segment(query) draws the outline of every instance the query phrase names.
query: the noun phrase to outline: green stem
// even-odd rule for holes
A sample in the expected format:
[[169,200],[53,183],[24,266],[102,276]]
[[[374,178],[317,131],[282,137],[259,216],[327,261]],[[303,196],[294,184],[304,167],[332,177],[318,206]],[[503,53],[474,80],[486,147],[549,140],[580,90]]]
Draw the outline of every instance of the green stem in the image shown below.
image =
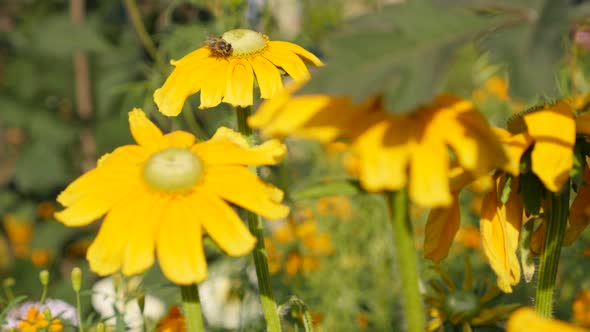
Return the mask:
[[[253,255],[260,293],[260,296],[268,332],[281,332],[281,324],[276,302],[272,290],[269,270],[264,243],[264,232],[261,218],[256,214],[246,210],[248,224],[250,231],[257,239],[256,245],[252,253]],[[252,145],[254,139],[251,128],[247,125],[247,119],[251,112],[250,107],[244,108],[240,107],[236,107],[237,120],[240,133],[245,136]],[[253,171],[257,172],[256,168],[253,168]]]
[[195,284],[184,286],[180,286],[181,290],[181,294],[183,305],[183,311],[184,317],[186,324],[187,332],[204,332],[201,311],[201,306],[200,302],[198,286]]
[[419,281],[417,257],[414,242],[412,227],[408,212],[409,202],[406,188],[398,191],[392,192],[387,195],[389,208],[390,218],[394,234],[394,243],[396,247],[397,262],[401,273],[402,289],[401,288],[403,305],[408,332],[425,332],[425,314],[423,301],[419,289]]
[[569,212],[569,180],[564,186],[565,189],[558,193],[547,191],[546,199],[544,207],[545,211],[545,236],[543,245],[540,255],[540,265],[535,300],[535,309],[542,315],[546,317],[552,317],[553,311],[553,294],[557,274],[561,248],[567,224]]
[[77,316],[78,322],[78,331],[80,332],[84,332],[81,307],[81,298],[80,293],[79,291],[75,291],[76,299]]
[[137,34],[140,41],[152,59],[156,62],[158,66],[166,71],[167,66],[160,55],[155,45],[145,27],[139,9],[136,4],[135,0],[124,0],[124,4],[133,26]]

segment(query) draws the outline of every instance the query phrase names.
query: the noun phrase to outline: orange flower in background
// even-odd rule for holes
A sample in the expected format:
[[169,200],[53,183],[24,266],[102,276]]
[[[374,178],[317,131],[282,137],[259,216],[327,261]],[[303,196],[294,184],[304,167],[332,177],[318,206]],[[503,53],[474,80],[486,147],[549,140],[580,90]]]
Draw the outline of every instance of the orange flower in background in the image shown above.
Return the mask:
[[316,208],[317,212],[321,215],[326,216],[334,216],[341,220],[345,220],[349,219],[352,215],[352,206],[349,198],[344,196],[325,196],[327,197],[322,197],[317,201]]
[[468,226],[463,227],[458,231],[457,235],[456,240],[463,245],[463,247],[471,249],[478,249],[481,245],[481,236],[479,228],[471,225],[466,225]]
[[586,328],[590,327],[590,291],[585,289],[579,292],[576,297],[572,305],[572,314],[574,322],[578,325],[582,327],[586,327]]
[[33,237],[33,223],[28,220],[12,214],[5,214],[3,218],[3,224],[7,234],[8,239],[10,242],[14,252],[15,257],[25,259],[29,257],[30,253],[30,243]]
[[156,332],[186,332],[186,327],[185,323],[184,318],[179,307],[177,306],[172,306],[169,310],[168,314],[157,323]]
[[154,264],[156,252],[159,264],[165,276],[174,283],[182,285],[201,282],[208,275],[202,240],[204,230],[229,256],[241,256],[251,251],[256,240],[229,203],[238,205],[269,219],[283,219],[289,212],[289,208],[281,204],[283,192],[262,181],[248,169],[247,165],[270,165],[278,163],[286,153],[286,147],[274,139],[257,146],[250,146],[244,137],[230,129],[221,127],[209,141],[197,142],[192,134],[178,130],[165,136],[138,108],[129,113],[130,130],[137,144],[123,146],[101,158],[96,168],[78,178],[59,195],[58,200],[66,208],[55,214],[56,218],[67,226],[84,226],[106,215],[97,236],[88,249],[87,256],[91,269],[101,275],[110,275],[120,270],[127,276],[142,273]]
[[43,313],[41,313],[37,308],[33,307],[28,310],[26,319],[19,322],[17,326],[18,331],[23,332],[37,332],[40,330],[52,332],[58,332],[63,330],[63,325],[60,320],[56,318],[54,319],[48,320]]
[[253,92],[255,80],[260,90],[261,99],[273,98],[283,87],[280,71],[283,71],[296,81],[307,81],[310,76],[306,65],[323,66],[322,62],[310,52],[295,44],[283,41],[270,41],[265,34],[245,29],[235,29],[226,32],[219,38],[212,39],[204,46],[190,53],[178,61],[170,61],[175,68],[162,87],[155,91],[154,100],[162,114],[170,116],[177,116],[181,111],[185,101],[188,97],[200,91],[201,104],[199,108],[203,109],[217,106],[222,102],[236,106],[245,107],[253,105]]

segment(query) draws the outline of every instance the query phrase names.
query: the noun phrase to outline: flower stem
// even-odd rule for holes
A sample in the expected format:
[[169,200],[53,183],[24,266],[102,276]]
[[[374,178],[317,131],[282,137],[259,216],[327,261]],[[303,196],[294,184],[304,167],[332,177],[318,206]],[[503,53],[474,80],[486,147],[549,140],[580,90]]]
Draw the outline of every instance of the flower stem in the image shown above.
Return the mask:
[[408,332],[421,332],[425,331],[425,314],[423,301],[420,293],[418,284],[419,280],[416,250],[414,243],[413,232],[411,223],[408,212],[409,202],[406,188],[387,194],[390,217],[394,234],[394,243],[396,247],[397,262],[401,272],[402,290],[402,298]]
[[[250,231],[257,239],[256,245],[253,251],[253,255],[260,293],[260,297],[267,326],[267,331],[272,332],[281,332],[281,324],[276,302],[272,290],[269,270],[264,243],[264,232],[261,218],[256,214],[246,210],[248,224]],[[241,107],[236,107],[237,120],[240,133],[245,136],[248,141],[252,144],[254,139],[251,128],[247,125],[247,119],[251,112],[250,107],[243,108]],[[253,168],[253,171],[257,172],[256,168]]]
[[553,313],[553,294],[558,268],[560,253],[565,232],[569,213],[569,180],[564,186],[565,189],[557,193],[547,191],[545,209],[546,220],[544,244],[541,250],[539,273],[535,299],[535,307],[538,313],[546,317],[551,317]]
[[190,284],[192,285],[180,286],[181,290],[181,294],[183,305],[183,311],[184,317],[186,324],[187,332],[204,332],[201,311],[201,306],[200,302],[198,286],[195,284]]
[[146,50],[150,56],[156,63],[160,68],[167,68],[166,64],[163,60],[159,53],[157,48],[154,43],[146,29],[143,23],[140,11],[135,1],[136,0],[124,0],[124,4],[130,19],[133,26],[141,43]]

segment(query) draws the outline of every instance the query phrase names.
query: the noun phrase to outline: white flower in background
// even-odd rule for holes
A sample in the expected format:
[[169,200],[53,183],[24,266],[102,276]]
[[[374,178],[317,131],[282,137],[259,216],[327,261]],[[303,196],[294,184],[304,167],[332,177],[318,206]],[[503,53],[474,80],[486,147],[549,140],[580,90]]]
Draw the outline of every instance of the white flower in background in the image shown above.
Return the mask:
[[[137,299],[134,295],[141,281],[140,277],[134,277],[130,279],[125,283],[122,277],[116,286],[112,277],[107,277],[96,282],[93,287],[93,291],[91,300],[93,308],[100,314],[103,319],[107,319],[105,324],[114,326],[116,323],[116,315],[115,308],[123,315],[125,323],[127,327],[126,331],[137,332],[143,331],[143,317]],[[145,302],[143,315],[147,320],[156,321],[162,317],[165,313],[165,306],[163,302],[155,296],[145,295]]]
[[[248,323],[258,318],[262,313],[261,305],[256,294],[252,291],[256,282],[256,277],[254,269],[249,269],[247,278],[237,276],[233,278],[231,276],[239,272],[240,267],[235,264],[227,264],[219,263],[210,270],[208,278],[199,285],[199,291],[202,311],[208,325],[212,327],[220,327],[231,330],[239,329],[247,326]],[[245,287],[244,283],[250,283]]]
[[78,325],[77,314],[76,308],[70,304],[61,300],[55,299],[46,299],[43,304],[39,302],[30,301],[19,304],[8,312],[6,319],[6,324],[2,325],[3,331],[7,331],[12,328],[16,328],[19,322],[27,319],[28,312],[33,308],[42,313],[48,308],[52,317],[58,319],[65,324],[70,324],[76,326]]

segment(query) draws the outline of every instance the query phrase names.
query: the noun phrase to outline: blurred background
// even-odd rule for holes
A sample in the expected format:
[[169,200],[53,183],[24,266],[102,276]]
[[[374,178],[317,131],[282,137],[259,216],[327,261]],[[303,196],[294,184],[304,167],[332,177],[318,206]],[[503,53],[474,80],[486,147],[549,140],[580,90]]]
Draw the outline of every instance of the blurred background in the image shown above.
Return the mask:
[[[233,112],[224,106],[204,111],[197,110],[198,95],[190,98],[185,110],[178,118],[165,118],[157,112],[151,96],[173,69],[168,62],[202,46],[207,39],[239,26],[267,33],[271,39],[293,41],[324,58],[322,43],[332,30],[348,19],[376,11],[383,6],[401,1],[355,0],[183,0],[0,0],[0,310],[19,294],[34,300],[40,298],[39,270],[49,269],[51,277],[49,296],[74,303],[69,277],[73,267],[80,266],[84,272],[83,315],[91,323],[121,315],[111,310],[113,302],[102,308],[99,301],[93,304],[92,295],[100,289],[117,289],[117,297],[137,307],[136,299],[149,296],[145,325],[150,329],[179,301],[176,288],[166,282],[156,266],[139,279],[116,276],[105,281],[89,271],[83,256],[100,223],[77,229],[66,228],[53,219],[52,214],[61,208],[54,199],[68,183],[94,166],[99,156],[131,141],[126,114],[134,107],[142,107],[164,131],[183,129],[207,139],[220,125],[235,127]],[[390,237],[382,235],[391,227],[385,220],[385,206],[380,196],[361,193],[354,185],[324,189],[346,175],[342,165],[344,144],[324,145],[289,139],[289,169],[264,168],[263,176],[288,191],[293,213],[287,220],[268,223],[267,247],[276,297],[282,304],[287,331],[302,331],[300,309],[287,300],[293,295],[306,302],[318,331],[396,331],[403,325],[397,293],[399,286]],[[207,244],[210,279],[200,286],[204,313],[210,331],[263,331],[263,326],[251,256],[230,259],[219,252],[211,242]],[[501,126],[510,115],[525,108],[529,100],[510,95],[508,70],[470,43],[456,52],[442,85],[444,90],[472,99],[493,123]],[[475,191],[462,195],[462,227],[449,257],[441,264],[441,272],[423,260],[424,289],[446,276],[460,287],[466,275],[473,273],[476,286],[472,293],[479,297],[496,282],[482,255],[477,218],[482,196]],[[590,325],[590,293],[582,290],[590,285],[590,266],[586,262],[590,253],[587,235],[565,250],[558,296],[557,317]],[[590,45],[590,37],[584,38],[585,28],[572,25],[564,38],[580,44],[573,75],[568,61],[561,61],[558,81],[574,79],[578,91],[588,91],[586,50]],[[532,285],[521,282],[513,294],[495,296],[485,307],[514,303],[528,304],[534,293]],[[423,226],[427,211],[415,209],[417,248],[422,248]],[[474,330],[503,331],[501,321]],[[434,306],[429,311],[434,318],[441,309]]]

